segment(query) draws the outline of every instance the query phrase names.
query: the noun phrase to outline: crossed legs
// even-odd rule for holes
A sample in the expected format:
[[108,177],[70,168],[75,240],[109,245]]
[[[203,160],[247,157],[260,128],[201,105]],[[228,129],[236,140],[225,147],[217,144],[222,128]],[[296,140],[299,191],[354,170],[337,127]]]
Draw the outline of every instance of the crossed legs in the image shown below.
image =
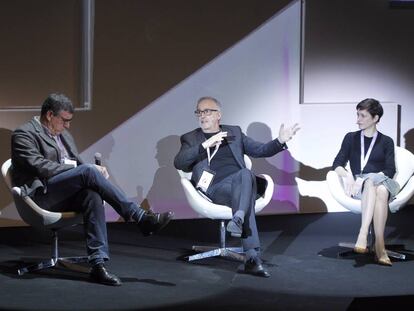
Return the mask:
[[242,225],[243,229],[242,240],[243,247],[248,258],[257,256],[260,249],[260,243],[255,218],[255,211],[254,211],[256,192],[256,185],[254,173],[247,169],[242,169],[234,174],[227,177],[210,188],[208,193],[215,203],[231,206],[234,215],[242,219],[243,224]]
[[355,249],[360,251],[367,249],[367,238],[369,227],[372,221],[374,222],[375,242],[375,253],[377,260],[381,263],[391,264],[391,263],[386,252],[385,247],[384,236],[385,226],[388,214],[388,198],[389,194],[387,189],[382,185],[375,186],[373,182],[369,179],[367,179],[364,184],[364,188],[362,193],[361,208],[362,213],[361,218],[361,225],[357,241],[355,245]]
[[[215,203],[231,206],[233,214],[233,219],[228,223],[227,230],[233,234],[235,232],[239,233],[242,239],[242,243],[245,254],[245,272],[256,276],[265,277],[271,276],[263,266],[260,257],[260,242],[257,229],[255,215],[255,204],[257,188],[255,175],[247,168],[243,168],[237,172],[227,177],[223,180],[216,184],[211,186],[208,193]],[[232,222],[235,227],[228,228]]]
[[35,195],[34,200],[46,210],[58,212],[71,211],[75,211],[83,213],[87,238],[87,245],[88,253],[91,263],[108,259],[108,246],[103,200],[107,201],[115,210],[115,211],[127,221],[132,220],[138,223],[141,230],[144,235],[149,235],[159,230],[166,225],[173,216],[170,212],[161,214],[151,213],[147,213],[135,202],[129,200],[123,191],[105,179],[102,174],[98,171],[94,165],[84,164],[77,167],[59,174],[50,178],[47,182],[47,189],[46,193],[40,192]]

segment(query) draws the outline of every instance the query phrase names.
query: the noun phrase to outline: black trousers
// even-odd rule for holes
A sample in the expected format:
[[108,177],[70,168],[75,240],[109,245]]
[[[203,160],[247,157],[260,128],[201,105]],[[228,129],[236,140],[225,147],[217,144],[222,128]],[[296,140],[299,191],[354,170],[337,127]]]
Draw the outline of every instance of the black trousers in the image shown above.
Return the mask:
[[260,243],[255,216],[255,206],[257,190],[256,179],[255,175],[248,168],[244,168],[229,176],[215,184],[211,185],[207,191],[207,193],[214,203],[228,206],[232,208],[233,215],[238,211],[243,211],[245,215],[243,226],[242,244],[244,251],[248,254],[248,258],[255,255],[260,251]]

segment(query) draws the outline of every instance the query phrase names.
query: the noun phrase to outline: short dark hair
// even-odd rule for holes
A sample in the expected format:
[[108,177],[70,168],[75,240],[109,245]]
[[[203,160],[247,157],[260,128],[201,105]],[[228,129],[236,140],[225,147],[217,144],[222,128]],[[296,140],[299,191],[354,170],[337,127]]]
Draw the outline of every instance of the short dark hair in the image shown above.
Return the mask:
[[206,100],[210,100],[216,103],[220,110],[221,108],[221,104],[216,98],[209,96],[204,96],[200,98],[197,101],[197,108],[199,104],[202,101]]
[[358,103],[356,107],[356,110],[367,110],[373,118],[376,114],[379,117],[377,122],[379,122],[379,121],[383,115],[384,111],[382,106],[378,100],[371,98],[367,98]]
[[62,94],[53,93],[48,95],[48,96],[43,103],[41,109],[41,116],[45,116],[46,115],[48,111],[53,111],[52,112],[54,116],[58,115],[61,111],[66,111],[72,114],[74,113],[74,109],[73,105],[71,101],[68,97],[63,94]]

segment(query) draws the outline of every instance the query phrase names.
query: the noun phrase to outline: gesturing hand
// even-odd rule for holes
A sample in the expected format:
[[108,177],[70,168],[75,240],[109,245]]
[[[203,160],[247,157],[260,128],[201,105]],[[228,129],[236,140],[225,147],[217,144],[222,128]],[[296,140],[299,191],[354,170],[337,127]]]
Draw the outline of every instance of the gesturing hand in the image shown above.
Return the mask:
[[282,123],[280,127],[278,139],[281,144],[285,143],[291,139],[293,139],[292,138],[300,128],[297,122],[293,126],[284,128],[286,127]]
[[223,140],[224,137],[227,137],[227,132],[220,132],[207,139],[204,143],[203,141],[202,146],[206,149],[211,147],[215,147],[216,145],[220,145]]

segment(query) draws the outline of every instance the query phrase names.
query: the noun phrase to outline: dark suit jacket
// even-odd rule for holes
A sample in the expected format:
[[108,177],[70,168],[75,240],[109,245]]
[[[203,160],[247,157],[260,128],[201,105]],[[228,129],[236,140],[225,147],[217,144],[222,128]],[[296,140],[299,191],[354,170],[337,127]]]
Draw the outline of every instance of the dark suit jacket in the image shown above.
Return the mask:
[[[12,169],[11,173],[13,185],[21,187],[23,197],[34,193],[36,189],[45,187],[45,181],[51,177],[68,170],[73,166],[60,163],[60,150],[55,140],[46,134],[41,124],[34,118],[14,131],[12,135],[11,149],[12,155]],[[70,156],[80,164],[82,163],[80,158],[73,138],[67,130],[61,133],[61,139],[65,146]]]
[[[176,168],[186,172],[192,172],[192,183],[196,185],[204,169],[208,167],[207,153],[201,145],[206,140],[202,131],[201,127],[181,136],[181,148],[179,152],[175,157],[174,164]],[[222,130],[227,132],[227,136],[234,136],[234,140],[229,141],[229,145],[236,161],[241,168],[245,168],[244,154],[254,158],[263,157],[270,157],[287,148],[286,144],[282,144],[276,139],[266,143],[257,142],[244,134],[239,126],[221,125]]]

